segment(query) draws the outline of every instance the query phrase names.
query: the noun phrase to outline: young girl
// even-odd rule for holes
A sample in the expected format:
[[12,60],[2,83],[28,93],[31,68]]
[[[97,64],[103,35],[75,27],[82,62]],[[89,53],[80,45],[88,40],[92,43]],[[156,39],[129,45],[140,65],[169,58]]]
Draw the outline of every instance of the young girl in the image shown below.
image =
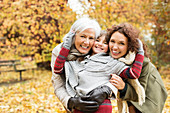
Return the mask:
[[[140,48],[137,50],[139,51],[137,55],[136,56],[135,62],[133,63],[132,67],[127,66],[123,63],[113,58],[106,53],[108,50],[108,41],[109,41],[106,37],[106,32],[103,36],[101,33],[101,36],[97,38],[93,47],[91,55],[86,56],[86,57],[83,61],[79,62],[75,61],[71,61],[65,62],[68,54],[63,53],[66,51],[69,51],[68,46],[67,48],[63,46],[58,57],[57,57],[54,68],[54,72],[57,73],[63,73],[64,67],[63,69],[64,63],[65,63],[69,65],[70,67],[68,68],[65,66],[66,79],[68,76],[68,82],[67,80],[66,85],[70,85],[71,86],[73,90],[67,92],[74,92],[74,94],[70,96],[76,96],[93,95],[94,97],[94,92],[92,93],[90,92],[94,89],[100,86],[101,89],[103,85],[110,86],[109,82],[110,76],[110,74],[114,73],[124,78],[130,78],[135,79],[139,77],[142,66],[144,56],[143,46],[142,48],[142,43],[139,41]],[[110,113],[112,108],[111,103],[109,108],[108,106],[103,107],[102,102],[99,102],[100,106],[97,112],[101,111],[101,112],[105,113],[103,112]],[[112,90],[115,97],[117,94],[117,90],[115,89],[116,90]],[[72,76],[76,82],[72,83],[73,80],[69,79],[70,76]],[[73,33],[72,34],[72,38],[68,37],[68,40],[74,38]],[[107,103],[111,102],[106,99]],[[76,109],[75,113],[79,112]],[[63,43],[67,43],[69,42],[65,42]],[[100,54],[95,54],[98,53]]]

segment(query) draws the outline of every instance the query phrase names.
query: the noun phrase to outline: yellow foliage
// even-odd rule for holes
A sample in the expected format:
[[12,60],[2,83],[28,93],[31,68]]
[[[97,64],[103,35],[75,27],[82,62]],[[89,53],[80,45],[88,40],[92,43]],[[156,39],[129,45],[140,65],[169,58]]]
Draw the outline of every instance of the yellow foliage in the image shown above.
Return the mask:
[[[37,113],[35,112],[42,113],[40,112],[49,113],[66,113],[62,105],[57,98],[54,93],[54,90],[51,81],[51,73],[50,71],[40,70],[35,70],[33,73],[31,70],[23,73],[23,79],[26,81],[23,81],[13,84],[9,82],[18,79],[18,73],[14,72],[2,73],[0,75],[1,79],[0,80],[0,112],[3,113],[7,113],[11,112],[18,113]],[[163,78],[165,85],[169,95],[167,100],[165,104],[164,111],[161,113],[169,113],[170,111],[170,89],[169,85],[170,81],[170,76],[165,77],[167,78]],[[113,109],[112,113],[118,113],[117,108],[116,100],[112,100],[112,103]]]
[[[62,36],[69,30],[68,27],[69,26],[75,21],[76,14],[67,6],[66,5],[67,1],[58,1],[54,0],[46,1],[29,0],[15,1],[15,2],[8,0],[4,1],[1,1],[0,7],[2,5],[3,8],[0,9],[1,14],[0,17],[1,18],[0,23],[0,36],[7,38],[5,46],[6,45],[7,46],[6,50],[8,51],[10,46],[11,47],[15,48],[16,52],[10,54],[12,58],[12,55],[14,60],[16,55],[17,56],[33,56],[34,59],[38,58],[37,61],[41,62],[44,60],[45,56],[39,57],[34,57],[34,54],[41,54],[44,50],[48,50],[45,47],[46,43],[50,44],[53,47],[57,45],[63,37]],[[30,48],[30,46],[34,46],[34,50],[30,49],[28,49],[25,51],[19,46],[17,46],[22,44],[23,48]],[[8,53],[7,53],[3,51],[4,54],[0,55],[0,59],[7,57]],[[51,49],[46,53],[47,54],[51,54]],[[62,25],[60,24],[64,25],[62,27],[58,27]],[[58,36],[57,40],[54,38]],[[72,15],[72,18],[70,18],[70,15]],[[51,42],[54,40],[56,42]],[[48,57],[46,60],[49,59]]]
[[[16,85],[2,86],[0,88],[0,112],[4,113],[9,112],[21,112],[21,113],[25,112],[30,113],[34,112],[61,113],[66,113],[60,102],[58,100],[54,93],[50,78],[51,78],[51,72],[47,71],[44,71],[42,74],[42,71],[35,71],[33,75],[31,71],[27,71],[27,72],[22,75],[24,75],[23,78],[27,79],[31,79],[24,82],[24,81],[20,83],[14,84]],[[6,75],[10,74],[14,75],[14,78],[11,79],[17,78],[16,73],[5,73]],[[9,75],[7,79],[10,80],[11,76]],[[4,74],[1,74],[1,78],[3,75]]]

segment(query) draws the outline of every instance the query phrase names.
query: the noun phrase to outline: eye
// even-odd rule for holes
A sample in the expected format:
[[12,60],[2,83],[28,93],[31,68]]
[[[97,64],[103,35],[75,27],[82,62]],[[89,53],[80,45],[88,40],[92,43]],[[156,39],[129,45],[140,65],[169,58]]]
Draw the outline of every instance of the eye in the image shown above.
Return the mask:
[[94,40],[94,37],[89,37],[90,40]]
[[115,41],[114,40],[110,40],[110,42],[115,43]]
[[125,43],[121,42],[120,43],[121,45],[125,45]]
[[99,42],[99,39],[96,39],[96,42]]
[[82,38],[85,38],[85,36],[83,35],[79,36]]
[[107,42],[104,42],[104,44],[107,44]]

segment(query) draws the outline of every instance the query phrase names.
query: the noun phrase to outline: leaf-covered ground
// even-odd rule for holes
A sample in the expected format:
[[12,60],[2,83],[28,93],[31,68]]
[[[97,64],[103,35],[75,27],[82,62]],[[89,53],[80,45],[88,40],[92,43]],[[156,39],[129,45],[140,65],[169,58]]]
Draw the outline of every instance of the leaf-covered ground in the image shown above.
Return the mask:
[[[27,71],[23,73],[23,81],[20,82],[18,79],[19,79],[19,73],[11,72],[5,73],[1,73],[0,76],[0,112],[3,113],[66,113],[60,102],[59,102],[57,98],[54,94],[54,90],[52,86],[51,79],[51,72],[49,71],[36,70],[34,71]],[[170,97],[169,95],[165,105],[163,113],[169,113],[170,111]],[[170,77],[167,76],[164,80],[165,85],[168,91],[168,94],[170,94]],[[116,101],[114,100],[112,101],[113,109],[113,113],[117,113]]]

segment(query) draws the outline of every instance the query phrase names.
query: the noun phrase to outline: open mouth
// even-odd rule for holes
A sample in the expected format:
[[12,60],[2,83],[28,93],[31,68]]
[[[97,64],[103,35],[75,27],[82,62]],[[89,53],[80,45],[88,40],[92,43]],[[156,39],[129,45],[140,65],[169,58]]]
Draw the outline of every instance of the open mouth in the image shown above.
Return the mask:
[[112,52],[113,55],[117,55],[121,52],[113,51],[112,51]]
[[85,46],[79,45],[84,49],[88,49],[89,47],[90,46]]
[[103,48],[96,46],[94,47],[97,49],[103,50]]

